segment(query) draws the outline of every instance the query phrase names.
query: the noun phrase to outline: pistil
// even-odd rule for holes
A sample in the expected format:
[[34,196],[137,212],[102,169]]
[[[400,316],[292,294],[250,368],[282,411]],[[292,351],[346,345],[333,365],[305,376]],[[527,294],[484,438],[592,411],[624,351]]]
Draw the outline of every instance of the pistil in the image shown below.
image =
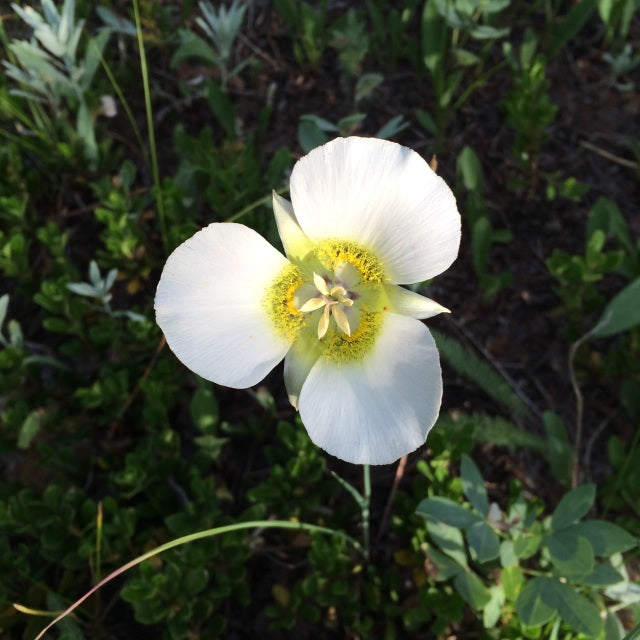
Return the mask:
[[324,278],[315,272],[313,278],[316,289],[321,296],[315,296],[306,301],[299,309],[300,312],[305,313],[312,312],[324,307],[323,311],[318,324],[318,339],[322,339],[327,333],[329,326],[331,316],[335,320],[336,324],[340,330],[344,332],[347,336],[351,336],[351,328],[343,307],[351,307],[354,300],[350,298],[346,289],[340,285],[329,286]]

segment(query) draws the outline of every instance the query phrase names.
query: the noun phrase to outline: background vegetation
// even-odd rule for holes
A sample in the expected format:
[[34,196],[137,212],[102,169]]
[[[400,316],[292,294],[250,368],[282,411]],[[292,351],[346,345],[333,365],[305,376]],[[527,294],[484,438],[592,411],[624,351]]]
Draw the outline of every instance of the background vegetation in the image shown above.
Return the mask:
[[38,6],[0,4],[0,356],[0,636],[32,639],[48,620],[36,610],[60,611],[119,565],[162,543],[206,528],[259,519],[293,520],[323,526],[361,540],[365,518],[347,483],[360,487],[360,469],[330,458],[313,446],[286,399],[280,369],[247,392],[216,387],[192,375],[173,357],[153,319],[153,295],[166,255],[183,240],[211,221],[239,220],[279,243],[269,206],[271,189],[284,193],[295,158],[334,136],[354,134],[391,138],[419,151],[455,189],[465,225],[460,257],[449,273],[419,287],[454,312],[430,322],[441,351],[445,377],[444,410],[425,447],[397,465],[372,469],[371,554],[367,559],[342,536],[259,528],[200,541],[171,550],[110,583],[49,633],[50,638],[502,638],[621,639],[639,621],[638,546],[640,503],[640,98],[640,21],[638,0],[369,0],[357,1],[236,0],[230,5],[162,0],[42,1]]

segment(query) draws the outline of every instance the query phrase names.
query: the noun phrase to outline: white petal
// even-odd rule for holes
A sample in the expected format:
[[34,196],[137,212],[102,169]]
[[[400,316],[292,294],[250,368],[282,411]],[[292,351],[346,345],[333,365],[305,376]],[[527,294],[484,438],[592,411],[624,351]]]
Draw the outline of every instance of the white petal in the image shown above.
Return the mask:
[[214,223],[203,229],[182,244],[169,256],[158,285],[155,302],[156,318],[165,335],[169,346],[183,363],[200,376],[226,386],[244,388],[256,384],[283,358],[290,345],[276,334],[262,304],[266,289],[287,263],[286,259],[257,233],[243,225],[231,223]]
[[432,317],[441,313],[450,313],[450,311],[433,300],[411,291],[395,285],[385,285],[385,290],[389,299],[390,310],[396,313],[420,319],[424,319]]
[[389,312],[374,347],[363,361],[350,364],[336,364],[322,356],[311,369],[303,384],[299,399],[299,408],[302,420],[312,440],[329,453],[346,461],[358,464],[388,464],[421,446],[438,415],[442,394],[442,381],[438,353],[432,336],[420,321]]
[[302,231],[296,219],[291,203],[273,191],[272,197],[274,214],[278,230],[285,252],[290,259],[302,260],[312,247],[312,244]]
[[422,157],[412,150],[392,142],[375,138],[339,138],[313,150],[294,166],[290,182],[292,202],[297,220],[304,233],[313,241],[331,238],[354,240],[373,251],[384,263],[390,281],[396,283],[411,283],[426,280],[444,271],[457,256],[460,239],[460,217],[453,194],[443,180],[434,173]]

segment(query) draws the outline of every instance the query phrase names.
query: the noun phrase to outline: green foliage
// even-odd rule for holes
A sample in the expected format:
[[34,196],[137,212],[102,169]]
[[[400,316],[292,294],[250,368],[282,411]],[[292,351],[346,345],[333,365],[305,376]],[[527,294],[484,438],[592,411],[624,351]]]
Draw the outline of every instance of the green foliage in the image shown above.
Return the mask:
[[222,87],[225,91],[229,79],[238,74],[252,60],[248,58],[229,69],[235,42],[243,22],[247,7],[241,0],[234,0],[229,7],[222,6],[215,8],[210,2],[202,1],[198,3],[202,16],[196,17],[196,23],[209,39],[210,44],[189,30],[180,30],[180,45],[172,57],[171,66],[175,67],[182,62],[191,58],[199,58],[218,68]]
[[488,211],[483,195],[485,179],[479,158],[471,147],[465,146],[459,154],[456,162],[458,178],[461,185],[457,191],[461,192],[463,187],[466,194],[462,212],[471,231],[472,262],[485,298],[490,301],[502,289],[509,286],[513,277],[507,273],[494,274],[489,271],[490,253],[492,245],[498,243],[509,243],[513,237],[508,229],[494,229],[490,220]]
[[[582,200],[588,184],[594,203],[585,220],[585,250],[560,252],[554,238],[545,238],[560,308],[545,320],[554,336],[568,324],[572,338],[596,327],[588,356],[575,362],[586,399],[585,428],[606,417],[606,450],[589,471],[596,483],[567,491],[575,445],[565,422],[573,403],[553,392],[554,412],[538,399],[549,395],[545,376],[502,361],[494,364],[453,338],[434,330],[445,372],[444,408],[424,447],[398,468],[374,468],[370,520],[371,554],[367,557],[340,537],[260,528],[185,545],[151,559],[100,591],[59,624],[52,637],[214,638],[245,634],[329,638],[478,637],[619,640],[638,617],[640,593],[625,561],[638,555],[640,463],[640,331],[638,327],[640,247],[625,188],[634,176],[620,173],[619,208],[583,168],[560,166],[551,126],[568,133],[555,108],[568,105],[556,83],[570,58],[575,76],[595,81],[612,109],[619,93],[631,109],[638,55],[633,38],[637,1],[603,0],[570,3],[448,0],[342,3],[278,0],[273,3],[140,2],[137,20],[126,4],[43,0],[35,7],[11,5],[0,23],[4,75],[0,79],[0,562],[0,637],[34,638],[46,620],[11,607],[61,611],[103,577],[149,549],[195,531],[258,519],[306,522],[364,538],[361,472],[327,456],[313,444],[290,407],[278,373],[250,391],[219,388],[183,370],[152,320],[155,285],[167,252],[209,222],[242,221],[279,243],[269,206],[272,188],[282,194],[294,158],[337,135],[368,135],[397,139],[428,157],[437,149],[443,176],[457,175],[457,197],[465,222],[459,270],[446,287],[461,327],[516,303],[505,246],[540,227],[548,212],[526,206],[530,219],[521,225],[503,186],[515,183],[507,148],[530,174],[527,206],[545,200],[551,215]],[[620,172],[636,171],[640,148],[633,136],[610,138]],[[474,271],[481,291],[476,297],[456,284]],[[147,81],[141,82],[137,35],[148,54]],[[533,381],[545,393],[522,394]],[[523,485],[507,474],[517,465]],[[550,340],[551,356],[563,348]]]
[[604,298],[595,285],[607,274],[619,267],[623,258],[622,250],[605,251],[605,233],[598,229],[587,239],[584,256],[570,255],[556,248],[546,262],[549,271],[559,282],[556,291],[562,302],[562,310],[568,317],[573,327],[579,327],[582,320],[602,306]]
[[[94,116],[90,114],[89,92],[104,47],[109,37],[109,31],[105,30],[86,43],[84,57],[78,58],[78,49],[84,26],[84,20],[75,21],[75,0],[65,0],[60,12],[50,0],[42,0],[42,15],[30,7],[24,9],[15,4],[11,6],[17,14],[33,31],[33,38],[29,41],[15,39],[8,46],[13,62],[4,61],[8,76],[20,86],[11,92],[29,103],[33,120],[28,123],[33,133],[54,148],[58,143],[59,128],[69,142],[79,147],[79,152],[95,167],[99,154],[94,127]],[[67,110],[75,114],[75,126],[70,122]]]
[[472,381],[498,403],[516,415],[526,415],[528,410],[521,398],[517,395],[505,380],[488,362],[452,338],[445,335],[435,330],[431,330],[441,355],[446,362],[458,372]]
[[[303,151],[307,152],[327,142],[332,135],[348,136],[354,134],[366,117],[365,113],[354,113],[341,119],[335,124],[321,117],[311,114],[305,114],[301,116],[298,126],[298,142]],[[395,116],[384,125],[375,133],[374,137],[385,139],[394,137],[409,126],[402,116]]]
[[[606,605],[599,595],[598,589],[606,589],[607,596],[615,601],[630,584],[625,572],[620,570],[619,553],[638,546],[638,540],[614,523],[583,519],[595,501],[595,485],[584,485],[564,495],[550,518],[542,518],[538,508],[525,502],[521,495],[516,494],[507,511],[503,512],[495,503],[489,505],[482,477],[470,458],[463,455],[461,473],[463,491],[469,505],[441,496],[424,498],[415,512],[424,518],[429,541],[424,553],[437,567],[437,580],[449,582],[472,609],[482,614],[483,627],[493,628],[508,611],[515,612],[522,631],[530,632],[537,627],[545,638],[554,625],[562,624],[589,637],[599,637],[603,630],[602,612]],[[496,571],[502,578],[492,585]],[[533,567],[533,577],[527,577]]]
[[514,76],[514,87],[502,103],[507,123],[514,131],[513,155],[520,165],[531,170],[543,145],[548,138],[548,128],[555,117],[557,108],[549,96],[549,82],[546,77],[546,60],[544,56],[537,53],[537,39],[528,31],[517,58],[509,44],[505,45],[504,50],[505,57]]
[[330,37],[327,21],[327,0],[322,0],[317,8],[304,0],[300,1],[292,0],[274,0],[274,4],[291,35],[295,59],[301,66],[313,69],[317,68],[321,62]]
[[[489,63],[494,45],[509,34],[510,30],[508,26],[499,27],[494,24],[499,21],[501,12],[509,6],[508,0],[494,0],[477,4],[461,0],[427,0],[424,5],[421,21],[422,62],[431,79],[435,97],[435,120],[428,114],[420,116],[421,124],[442,139],[454,113],[477,87],[483,83],[483,76],[471,82],[456,100],[456,95],[465,77],[474,72],[483,72],[485,67]],[[499,68],[495,66],[486,72],[485,78],[492,74]]]

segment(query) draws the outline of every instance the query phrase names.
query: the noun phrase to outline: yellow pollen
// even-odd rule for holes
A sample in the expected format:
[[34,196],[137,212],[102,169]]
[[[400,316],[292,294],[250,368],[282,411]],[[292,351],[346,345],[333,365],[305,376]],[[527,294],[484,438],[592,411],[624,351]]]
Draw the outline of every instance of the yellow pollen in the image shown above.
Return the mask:
[[385,277],[383,263],[369,250],[355,242],[347,240],[335,240],[331,239],[319,242],[314,248],[314,254],[329,272],[333,272],[340,263],[348,263],[359,271],[362,281],[382,282]]
[[277,332],[285,338],[293,339],[305,323],[305,315],[294,305],[294,296],[296,292],[303,283],[302,273],[298,267],[289,262],[280,272],[272,284],[267,290],[263,302],[269,316]]
[[355,361],[361,361],[373,346],[381,328],[383,317],[382,313],[373,312],[363,307],[361,311],[357,329],[350,335],[334,331],[328,336],[324,343],[323,356],[335,362],[344,363]]

